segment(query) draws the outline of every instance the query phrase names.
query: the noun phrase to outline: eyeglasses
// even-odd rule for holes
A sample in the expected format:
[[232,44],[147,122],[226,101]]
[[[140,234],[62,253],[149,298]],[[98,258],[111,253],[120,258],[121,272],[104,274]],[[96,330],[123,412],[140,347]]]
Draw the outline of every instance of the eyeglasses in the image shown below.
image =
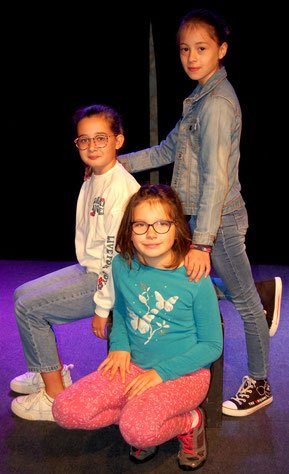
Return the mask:
[[99,133],[97,134],[91,138],[84,136],[79,137],[74,140],[74,142],[78,149],[83,150],[85,150],[90,147],[91,141],[93,141],[94,146],[98,148],[103,148],[107,146],[109,136],[110,137],[115,136],[114,134],[110,135],[108,135],[105,133]]
[[145,222],[140,221],[132,222],[131,224],[133,232],[138,235],[142,235],[146,233],[149,229],[149,227],[152,227],[156,233],[160,234],[164,234],[168,233],[170,229],[172,224],[176,224],[175,223],[174,221],[164,220],[159,220],[151,224],[149,224]]

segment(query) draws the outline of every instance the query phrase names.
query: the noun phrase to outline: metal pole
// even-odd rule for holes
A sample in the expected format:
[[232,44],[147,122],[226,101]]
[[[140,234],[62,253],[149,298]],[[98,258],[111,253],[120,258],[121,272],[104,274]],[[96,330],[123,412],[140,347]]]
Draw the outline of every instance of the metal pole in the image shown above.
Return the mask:
[[[158,131],[158,118],[157,95],[157,85],[156,72],[155,53],[152,26],[150,21],[149,47],[149,89],[150,111],[150,147],[159,144]],[[158,169],[150,171],[150,183],[155,184],[159,183],[159,173]]]

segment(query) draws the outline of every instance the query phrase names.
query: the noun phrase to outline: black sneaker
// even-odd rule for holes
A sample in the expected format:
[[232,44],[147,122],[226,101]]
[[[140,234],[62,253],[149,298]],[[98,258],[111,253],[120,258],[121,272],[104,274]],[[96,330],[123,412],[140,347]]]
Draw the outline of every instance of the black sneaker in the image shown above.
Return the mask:
[[183,434],[177,436],[180,444],[180,449],[178,453],[178,461],[179,467],[183,470],[195,470],[201,467],[205,463],[207,456],[207,448],[205,428],[205,414],[203,409],[199,408],[201,420],[198,426],[192,429],[189,433]]
[[158,450],[158,446],[154,446],[145,448],[138,448],[131,446],[129,456],[130,460],[137,464],[140,464],[146,462],[150,460],[157,454]]
[[251,414],[269,404],[272,403],[273,399],[269,383],[265,380],[255,380],[248,376],[244,376],[241,384],[236,395],[222,404],[222,413],[231,416],[246,416]]
[[272,338],[276,332],[279,324],[280,316],[281,305],[282,289],[282,281],[280,277],[276,277],[269,280],[255,282],[256,287],[262,303],[267,321],[269,329],[269,334]]

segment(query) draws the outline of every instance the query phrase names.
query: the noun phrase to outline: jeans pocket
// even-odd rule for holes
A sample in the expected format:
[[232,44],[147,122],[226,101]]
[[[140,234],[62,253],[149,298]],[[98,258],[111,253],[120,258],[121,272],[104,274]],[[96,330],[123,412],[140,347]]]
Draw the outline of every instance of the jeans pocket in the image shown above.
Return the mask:
[[234,219],[236,224],[236,226],[240,234],[245,235],[247,231],[248,227],[248,216],[247,211],[245,207],[241,207],[243,208],[237,210],[233,212]]

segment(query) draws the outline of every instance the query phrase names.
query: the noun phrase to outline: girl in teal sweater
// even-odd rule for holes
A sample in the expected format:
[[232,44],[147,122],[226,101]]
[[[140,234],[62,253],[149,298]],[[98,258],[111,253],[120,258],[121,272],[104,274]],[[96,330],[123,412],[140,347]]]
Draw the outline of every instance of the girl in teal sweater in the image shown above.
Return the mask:
[[115,249],[120,253],[113,260],[112,267],[115,291],[115,300],[109,354],[96,371],[80,380],[57,397],[53,406],[53,414],[56,421],[65,428],[94,429],[117,423],[125,440],[131,445],[130,458],[137,462],[146,461],[154,456],[159,445],[175,437],[180,441],[178,460],[180,467],[187,469],[196,469],[204,463],[207,457],[204,412],[199,406],[206,397],[210,381],[210,366],[222,353],[222,332],[217,298],[210,277],[202,278],[197,282],[189,282],[183,262],[190,243],[190,235],[179,198],[170,186],[162,185],[144,185],[130,199],[120,226]]

